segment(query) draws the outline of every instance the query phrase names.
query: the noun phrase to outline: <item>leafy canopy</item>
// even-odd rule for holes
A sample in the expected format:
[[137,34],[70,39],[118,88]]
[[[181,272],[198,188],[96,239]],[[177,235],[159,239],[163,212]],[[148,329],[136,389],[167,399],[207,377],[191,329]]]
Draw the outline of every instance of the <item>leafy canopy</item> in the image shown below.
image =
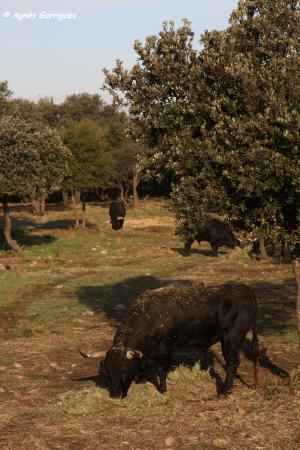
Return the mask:
[[188,22],[184,21],[183,26],[175,31],[173,23],[165,24],[159,35],[146,38],[145,44],[134,43],[138,61],[131,70],[125,70],[120,60],[111,72],[106,71],[105,87],[113,94],[116,101],[125,103],[128,107],[132,121],[132,133],[135,138],[147,144],[148,152],[141,161],[145,169],[158,177],[169,176],[172,181],[172,197],[177,219],[187,222],[180,229],[191,230],[192,224],[202,219],[208,210],[223,210],[239,226],[253,231],[260,236],[293,234],[299,223],[300,160],[299,143],[299,1],[281,0],[241,0],[231,16],[227,30],[206,32],[202,37],[203,48],[198,51],[193,48],[193,33]]
[[98,187],[105,187],[111,182],[111,178],[114,170],[114,162],[111,156],[108,152],[108,130],[105,126],[101,126],[91,119],[86,118],[79,121],[69,121],[67,125],[62,129],[61,134],[63,140],[65,144],[71,151],[70,168],[70,174],[64,181],[64,188],[82,191],[92,190]]
[[68,150],[63,144],[57,132],[45,126],[34,127],[29,123],[18,117],[4,116],[0,120],[0,195],[12,195],[29,196],[34,195],[38,196],[47,192],[54,188],[59,187],[62,180],[68,171],[68,161],[70,154]]

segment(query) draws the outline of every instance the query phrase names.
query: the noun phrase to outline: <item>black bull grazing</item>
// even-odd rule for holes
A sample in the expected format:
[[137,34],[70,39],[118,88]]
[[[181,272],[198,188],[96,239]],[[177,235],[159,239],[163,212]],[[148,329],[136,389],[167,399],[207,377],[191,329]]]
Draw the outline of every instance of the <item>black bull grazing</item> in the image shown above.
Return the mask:
[[110,203],[109,211],[112,227],[115,230],[119,230],[123,228],[124,220],[125,220],[126,210],[124,203],[122,200],[115,200]]
[[217,256],[219,247],[224,245],[230,248],[234,248],[240,245],[239,240],[235,237],[233,233],[227,225],[221,221],[217,219],[211,219],[206,221],[200,226],[194,239],[187,239],[185,243],[185,249],[188,253],[195,239],[199,244],[203,241],[207,241],[211,244],[213,256]]
[[[175,284],[170,286],[146,292],[135,301],[129,310],[122,325],[118,329],[114,338],[112,347],[108,350],[99,370],[104,370],[108,383],[108,390],[112,397],[125,397],[132,382],[149,366],[154,367],[157,375],[157,388],[162,393],[166,392],[166,378],[171,364],[173,345],[188,344],[194,345],[204,351],[220,340],[226,366],[226,377],[223,385],[222,394],[230,393],[239,363],[239,351],[248,331],[253,330],[253,356],[255,379],[256,384],[256,366],[258,347],[258,339],[256,327],[256,312],[257,308],[255,295],[246,285],[238,284],[226,284],[215,287],[208,287],[198,284],[181,285]],[[82,356],[89,357],[102,357],[101,352],[89,353],[81,352]]]

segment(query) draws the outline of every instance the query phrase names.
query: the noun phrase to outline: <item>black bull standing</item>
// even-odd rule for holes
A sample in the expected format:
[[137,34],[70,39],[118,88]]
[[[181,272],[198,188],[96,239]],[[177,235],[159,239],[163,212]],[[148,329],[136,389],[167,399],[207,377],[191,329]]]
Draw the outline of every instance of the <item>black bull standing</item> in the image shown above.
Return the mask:
[[[245,284],[226,284],[215,287],[206,287],[202,284],[192,284],[186,285],[174,284],[163,288],[147,291],[136,300],[128,311],[123,323],[118,329],[113,341],[113,345],[107,352],[101,366],[107,376],[109,393],[113,397],[125,397],[132,382],[149,366],[155,367],[157,375],[157,388],[162,393],[166,392],[166,377],[171,365],[172,353],[174,344],[191,344],[205,350],[220,340],[224,358],[226,362],[226,377],[223,385],[222,394],[230,393],[239,363],[239,351],[248,331],[253,330],[253,355],[255,382],[256,384],[256,365],[258,349],[258,339],[256,327],[256,315],[257,307],[255,295]],[[80,352],[85,357],[101,357],[101,352],[90,353]]]
[[211,219],[204,222],[198,228],[197,233],[193,239],[187,239],[185,242],[185,250],[188,254],[195,239],[200,245],[201,241],[207,241],[211,244],[212,250],[212,256],[217,256],[219,247],[224,245],[230,248],[235,248],[236,246],[240,246],[240,242],[235,236],[227,224],[218,219]]
[[110,204],[109,209],[109,213],[111,221],[112,227],[115,230],[119,230],[123,228],[124,220],[125,220],[126,210],[124,202],[120,199],[116,200],[113,200]]

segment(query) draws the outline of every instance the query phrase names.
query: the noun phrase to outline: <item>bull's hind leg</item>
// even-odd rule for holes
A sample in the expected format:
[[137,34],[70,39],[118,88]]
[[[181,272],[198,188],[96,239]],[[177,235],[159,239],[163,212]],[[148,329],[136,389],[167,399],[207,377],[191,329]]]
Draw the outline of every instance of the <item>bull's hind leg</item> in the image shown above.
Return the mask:
[[213,257],[217,257],[218,255],[218,248],[219,246],[217,244],[213,243],[211,243],[212,251],[212,255]]

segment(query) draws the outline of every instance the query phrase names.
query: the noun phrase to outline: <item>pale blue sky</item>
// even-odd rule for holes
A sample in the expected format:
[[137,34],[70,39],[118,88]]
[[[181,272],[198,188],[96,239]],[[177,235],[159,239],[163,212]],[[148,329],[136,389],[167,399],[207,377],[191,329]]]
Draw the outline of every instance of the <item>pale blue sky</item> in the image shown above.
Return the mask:
[[[10,89],[14,92],[14,97],[21,97],[36,100],[41,96],[52,96],[56,102],[62,102],[66,95],[76,92],[100,93],[106,100],[110,99],[100,90],[103,80],[102,67],[112,69],[116,58],[122,59],[127,67],[131,67],[135,61],[133,45],[135,39],[143,40],[147,35],[156,34],[161,30],[162,22],[166,20],[174,20],[177,26],[181,25],[181,20],[186,17],[191,21],[197,40],[205,29],[221,29],[227,26],[230,13],[237,6],[237,0],[47,0],[0,0],[0,39],[1,43],[0,54],[1,61],[0,80],[8,80]],[[39,18],[40,13],[53,13],[77,14],[77,18],[63,20]],[[31,13],[31,18],[17,20],[16,13]]]

